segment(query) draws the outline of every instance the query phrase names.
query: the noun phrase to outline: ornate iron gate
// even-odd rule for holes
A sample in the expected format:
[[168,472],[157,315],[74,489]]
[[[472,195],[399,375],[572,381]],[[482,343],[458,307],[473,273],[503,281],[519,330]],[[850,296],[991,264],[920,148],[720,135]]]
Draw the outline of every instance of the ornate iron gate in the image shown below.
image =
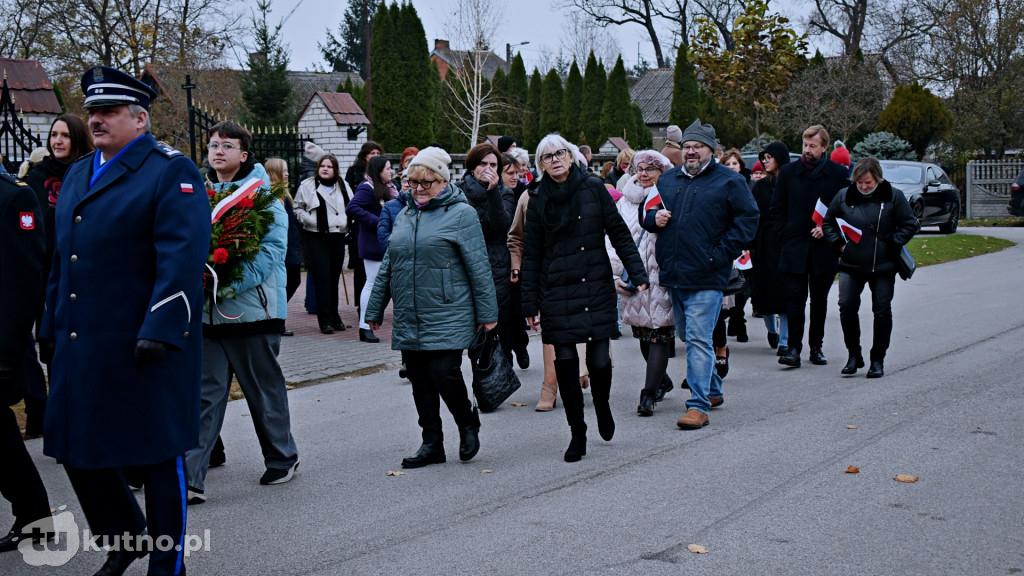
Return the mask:
[[5,71],[0,92],[0,152],[4,160],[4,167],[12,174],[16,174],[20,162],[27,159],[33,149],[42,145],[42,139],[33,133],[23,120],[23,116],[17,110],[15,100],[8,86],[6,73]]

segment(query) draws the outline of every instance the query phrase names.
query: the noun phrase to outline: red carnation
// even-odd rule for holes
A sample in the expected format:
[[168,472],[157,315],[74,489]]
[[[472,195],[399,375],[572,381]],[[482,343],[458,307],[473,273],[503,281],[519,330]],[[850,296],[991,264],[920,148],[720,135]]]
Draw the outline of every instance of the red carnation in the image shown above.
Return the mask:
[[254,200],[250,197],[244,197],[238,202],[237,206],[241,208],[252,208],[254,205]]
[[225,263],[228,259],[229,255],[228,251],[224,248],[216,248],[213,253],[213,260],[215,264],[221,264]]
[[208,189],[207,192],[209,197],[212,198],[216,195],[216,191],[214,190]]

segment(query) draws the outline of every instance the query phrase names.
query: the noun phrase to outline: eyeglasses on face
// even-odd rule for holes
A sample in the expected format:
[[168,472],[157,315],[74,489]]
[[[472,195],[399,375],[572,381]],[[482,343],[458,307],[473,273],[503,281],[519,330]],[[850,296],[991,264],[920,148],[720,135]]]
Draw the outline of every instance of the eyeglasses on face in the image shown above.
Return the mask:
[[219,149],[223,150],[226,152],[230,152],[234,150],[240,150],[240,148],[228,142],[223,143],[213,142],[208,143],[208,149],[211,151],[215,151]]
[[409,187],[413,189],[419,188],[428,189],[432,187],[438,180],[406,180]]
[[697,144],[693,145],[686,145],[681,148],[685,152],[689,152],[691,151],[696,152],[702,150],[707,147],[703,144]]
[[658,172],[661,170],[657,167],[653,166],[643,166],[635,168],[637,173],[646,173],[648,174]]
[[542,163],[550,163],[554,159],[562,160],[568,155],[569,149],[563,148],[551,153],[542,154],[540,158]]

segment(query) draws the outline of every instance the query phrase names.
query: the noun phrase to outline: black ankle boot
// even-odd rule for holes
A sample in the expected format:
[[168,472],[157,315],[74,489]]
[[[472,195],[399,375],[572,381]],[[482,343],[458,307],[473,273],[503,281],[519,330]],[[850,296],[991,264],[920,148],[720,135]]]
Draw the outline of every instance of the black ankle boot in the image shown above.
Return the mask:
[[130,551],[117,550],[108,552],[107,560],[100,569],[94,576],[120,576],[125,573],[131,563],[138,559],[145,557],[148,553],[147,551]]
[[871,361],[869,369],[867,373],[867,378],[881,378],[884,374],[884,366],[882,361],[875,361]]
[[674,384],[671,379],[667,374],[663,378],[660,386],[653,392],[654,402],[657,403],[662,401],[665,395],[674,388]]
[[846,375],[852,375],[856,373],[857,369],[862,368],[865,366],[863,358],[860,354],[853,354],[851,353],[845,366],[841,371],[841,374]]
[[446,458],[442,443],[429,443],[425,441],[414,455],[403,459],[401,464],[403,468],[417,468],[426,466],[431,464],[446,463]]
[[467,461],[473,458],[477,453],[480,447],[479,438],[480,423],[477,410],[473,407],[472,414],[472,421],[464,426],[460,426],[459,430],[460,434],[460,442],[459,455],[461,461]]
[[642,389],[640,395],[640,403],[637,410],[638,415],[646,417],[653,416],[655,400],[654,398],[654,394],[649,392],[645,389]]
[[570,444],[564,455],[564,460],[567,462],[578,462],[586,453],[586,438],[585,431],[578,434],[574,431]]

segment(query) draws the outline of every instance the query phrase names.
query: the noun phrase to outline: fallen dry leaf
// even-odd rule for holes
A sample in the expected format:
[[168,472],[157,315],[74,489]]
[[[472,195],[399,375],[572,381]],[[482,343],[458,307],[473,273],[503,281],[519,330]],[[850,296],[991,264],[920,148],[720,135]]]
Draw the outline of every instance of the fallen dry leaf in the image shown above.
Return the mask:
[[899,474],[893,479],[899,482],[908,483],[914,483],[918,481],[920,477],[906,474]]
[[857,429],[857,426],[855,425],[847,425],[847,429]]
[[515,402],[511,402],[510,405],[514,407],[523,407],[528,405],[524,403]]
[[295,386],[291,385],[286,385],[286,390],[294,390],[295,388]]
[[403,471],[389,470],[387,472],[387,476],[399,476],[407,474]]
[[692,553],[699,554],[707,554],[707,548],[702,545],[691,544],[687,546],[687,550]]
[[487,469],[485,469],[480,471],[484,474],[493,473],[493,470]]
[[851,474],[855,474],[860,472],[859,468],[851,465],[847,467],[846,473]]

